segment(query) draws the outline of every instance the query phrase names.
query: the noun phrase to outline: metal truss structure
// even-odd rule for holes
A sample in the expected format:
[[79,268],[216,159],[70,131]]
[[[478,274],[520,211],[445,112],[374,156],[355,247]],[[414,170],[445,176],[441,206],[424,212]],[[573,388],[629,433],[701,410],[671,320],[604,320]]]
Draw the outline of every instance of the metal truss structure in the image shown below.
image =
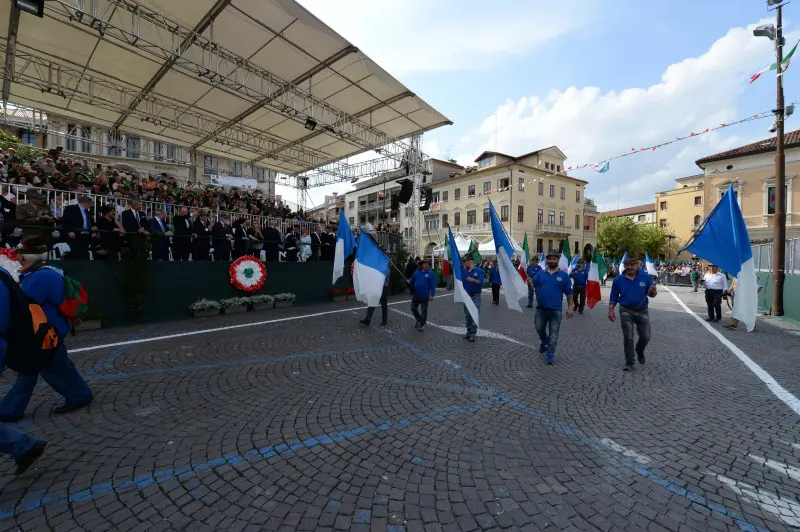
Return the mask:
[[[258,155],[247,163],[275,161],[302,170],[290,173],[294,179],[308,169],[319,168],[300,181],[294,180],[294,186],[315,186],[351,180],[361,171],[371,171],[376,163],[352,165],[332,161],[332,156],[306,146],[306,142],[322,134],[338,138],[361,151],[373,150],[398,165],[407,161],[411,146],[406,142],[392,138],[358,117],[343,112],[294,83],[282,79],[201,34],[208,27],[213,39],[213,18],[197,31],[184,27],[178,22],[132,0],[52,0],[45,4],[45,16],[85,32],[100,36],[106,41],[155,59],[163,65],[154,78],[142,89],[130,87],[79,66],[41,56],[17,46],[16,61],[21,67],[15,72],[3,72],[17,83],[59,94],[120,113],[112,128],[122,130],[128,117],[157,121],[198,138],[188,149],[200,149],[203,144],[214,141],[224,145],[245,147]],[[152,91],[156,83],[171,68],[252,103],[251,107],[239,116],[230,119],[213,115],[157,95]],[[318,129],[296,140],[289,141],[243,125],[241,119],[265,107],[287,119],[303,124],[309,117],[317,123]],[[220,10],[227,2],[219,0]]]
[[420,189],[425,169],[425,162],[421,151],[422,135],[416,135],[411,138],[411,148],[409,152],[409,174],[413,180],[413,194],[410,202],[411,215],[408,219],[409,240],[409,253],[413,256],[419,255],[419,223]]

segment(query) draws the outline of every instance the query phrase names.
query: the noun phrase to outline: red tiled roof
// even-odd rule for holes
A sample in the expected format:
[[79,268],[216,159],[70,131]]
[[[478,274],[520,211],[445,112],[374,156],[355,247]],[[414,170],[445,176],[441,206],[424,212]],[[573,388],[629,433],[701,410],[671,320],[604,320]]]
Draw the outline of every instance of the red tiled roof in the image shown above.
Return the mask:
[[655,203],[651,204],[648,204],[630,207],[606,212],[601,214],[608,215],[618,217],[622,216],[626,216],[651,212],[655,212]]
[[[713,155],[696,160],[696,164],[702,168],[703,164],[712,162],[768,152],[776,150],[776,136],[768,139],[764,139],[757,142]],[[800,146],[800,129],[784,134],[784,141],[785,147],[789,147]]]

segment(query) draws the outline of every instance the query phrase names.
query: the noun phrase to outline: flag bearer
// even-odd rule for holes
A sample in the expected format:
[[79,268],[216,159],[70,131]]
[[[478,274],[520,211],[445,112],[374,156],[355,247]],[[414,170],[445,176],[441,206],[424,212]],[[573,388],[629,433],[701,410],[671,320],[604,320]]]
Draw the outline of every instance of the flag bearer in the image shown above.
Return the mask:
[[533,280],[533,285],[537,292],[537,304],[534,324],[540,339],[540,354],[544,354],[546,363],[550,365],[554,364],[554,360],[562,317],[563,299],[566,294],[568,306],[566,318],[571,318],[573,314],[573,302],[571,296],[573,292],[568,274],[559,268],[559,261],[561,257],[561,251],[550,249],[546,257],[546,268],[536,274]]
[[[485,272],[483,268],[479,266],[475,266],[473,255],[469,253],[462,258],[464,272],[462,274],[463,284],[465,291],[475,305],[478,311],[480,311],[482,286],[485,276]],[[463,338],[475,343],[478,327],[468,310],[466,305],[464,305],[464,312],[466,323],[466,334]]]
[[502,283],[500,272],[497,259],[496,261],[495,259],[489,269],[490,280],[492,295],[492,304],[499,305],[499,298],[500,290]]

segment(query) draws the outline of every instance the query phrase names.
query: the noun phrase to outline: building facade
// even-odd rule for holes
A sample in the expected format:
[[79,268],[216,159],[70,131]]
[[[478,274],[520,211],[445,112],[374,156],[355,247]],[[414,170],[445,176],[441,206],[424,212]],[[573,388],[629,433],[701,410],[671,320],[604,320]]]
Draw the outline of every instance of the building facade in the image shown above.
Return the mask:
[[516,157],[496,152],[484,152],[475,161],[477,165],[450,172],[445,180],[433,181],[433,208],[428,212],[421,213],[419,250],[427,255],[444,243],[448,225],[454,230],[482,242],[491,239],[489,199],[492,203],[508,235],[521,244],[527,233],[530,248],[538,253],[558,245],[568,235],[574,252],[580,252],[587,243],[596,244],[596,228],[597,210],[593,203],[585,199],[585,187],[588,182],[562,175],[550,175],[563,171],[566,155],[554,146]]
[[646,204],[601,213],[604,216],[611,216],[620,218],[624,217],[629,218],[636,224],[653,224],[657,223],[655,204]]
[[662,191],[655,194],[656,223],[672,237],[670,240],[676,245],[682,245],[686,243],[701,224],[707,212],[706,205],[704,176],[702,174],[682,178],[675,180],[676,188],[666,191]]
[[322,204],[314,208],[305,210],[307,217],[325,223],[337,223],[340,211],[344,209],[345,203],[345,197],[339,195],[336,191],[330,195],[326,195]]
[[[770,240],[773,235],[775,200],[775,137],[700,159],[696,163],[704,171],[705,185],[704,196],[706,204],[704,214],[707,216],[731,184],[733,186],[752,241]],[[784,134],[785,158],[786,238],[800,238],[800,189],[795,182],[800,171],[800,129]]]

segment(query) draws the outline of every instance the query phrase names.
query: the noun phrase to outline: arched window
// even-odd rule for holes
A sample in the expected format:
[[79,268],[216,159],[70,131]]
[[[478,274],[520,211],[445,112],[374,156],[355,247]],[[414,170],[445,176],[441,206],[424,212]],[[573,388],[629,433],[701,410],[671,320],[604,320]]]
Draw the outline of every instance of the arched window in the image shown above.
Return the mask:
[[695,227],[699,226],[702,222],[702,216],[700,215],[696,215],[695,217],[694,215],[694,220],[693,224]]

